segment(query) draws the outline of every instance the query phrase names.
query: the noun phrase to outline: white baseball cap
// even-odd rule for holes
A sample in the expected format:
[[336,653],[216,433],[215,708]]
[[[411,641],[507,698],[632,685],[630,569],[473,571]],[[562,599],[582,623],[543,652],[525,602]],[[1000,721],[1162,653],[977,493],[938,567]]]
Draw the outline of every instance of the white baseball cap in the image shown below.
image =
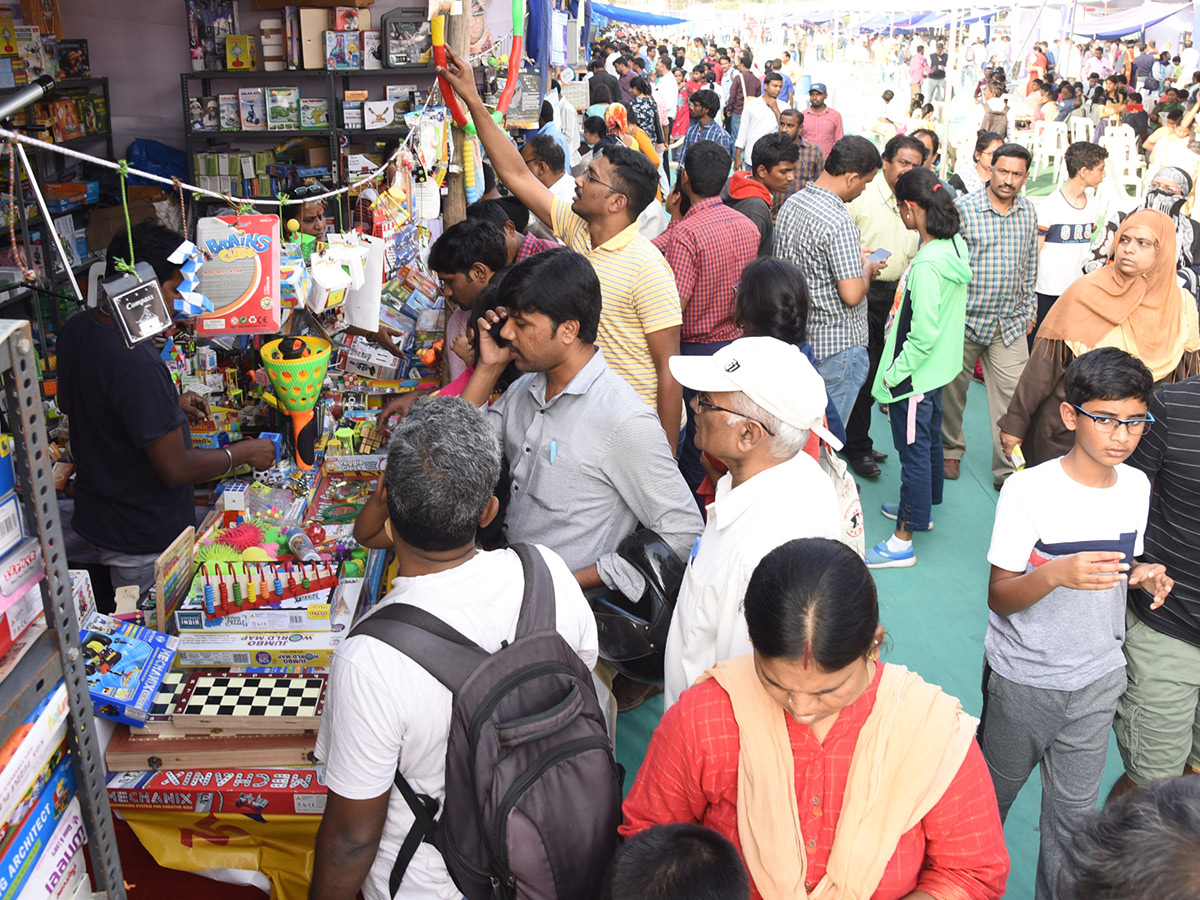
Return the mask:
[[763,409],[795,428],[811,430],[838,451],[843,445],[824,425],[827,396],[823,379],[798,347],[775,338],[759,336],[739,338],[710,356],[674,356],[668,361],[672,374],[684,387],[701,392],[742,392]]

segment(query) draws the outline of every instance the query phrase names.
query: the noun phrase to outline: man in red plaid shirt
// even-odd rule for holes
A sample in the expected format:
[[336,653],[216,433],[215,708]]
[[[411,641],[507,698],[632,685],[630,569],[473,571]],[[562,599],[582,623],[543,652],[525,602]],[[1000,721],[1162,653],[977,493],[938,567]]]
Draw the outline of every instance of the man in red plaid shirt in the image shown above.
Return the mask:
[[[704,140],[691,145],[675,191],[667,196],[667,206],[672,218],[669,228],[652,242],[662,251],[674,274],[681,301],[683,319],[680,346],[682,355],[710,355],[742,335],[733,318],[734,295],[744,266],[758,256],[759,231],[747,217],[723,204],[720,195],[732,162],[729,152],[717,142]],[[686,434],[680,454],[680,468],[694,492],[706,476],[694,440],[695,430],[690,391],[683,392],[687,409]],[[686,215],[679,215],[684,193],[690,202]]]

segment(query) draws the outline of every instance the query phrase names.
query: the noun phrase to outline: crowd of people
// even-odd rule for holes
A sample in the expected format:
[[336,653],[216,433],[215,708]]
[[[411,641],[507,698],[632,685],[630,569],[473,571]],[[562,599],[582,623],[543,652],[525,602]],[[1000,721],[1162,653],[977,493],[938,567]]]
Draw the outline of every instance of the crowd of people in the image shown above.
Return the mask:
[[[965,43],[953,69],[941,39],[876,36],[838,49],[852,58],[905,73],[911,111],[889,89],[866,134],[848,134],[824,83],[801,77],[835,47],[807,30],[766,61],[739,40],[668,45],[636,33],[592,45],[587,115],[579,118],[553,83],[537,132],[518,146],[490,116],[468,65],[449,50],[442,74],[470,114],[502,195],[490,191],[437,239],[428,256],[448,302],[452,376],[433,397],[399,396],[379,416],[392,435],[372,527],[386,521],[401,573],[379,607],[408,606],[445,622],[443,636],[489,655],[524,647],[531,584],[553,592],[557,643],[594,674],[545,713],[548,736],[597,710],[629,709],[663,689],[665,711],[620,810],[622,842],[545,852],[570,836],[538,832],[537,805],[514,807],[485,845],[511,884],[465,865],[464,852],[433,820],[461,813],[458,731],[471,721],[458,689],[393,646],[356,632],[337,649],[318,746],[330,793],[316,853],[312,900],[505,896],[530,867],[544,878],[527,896],[559,896],[573,864],[608,872],[580,898],[1002,898],[1010,870],[1002,823],[1036,768],[1043,786],[1036,885],[1007,886],[1008,894],[1047,900],[1200,896],[1200,768],[1200,576],[1194,542],[1200,494],[1200,363],[1190,171],[1192,99],[1176,89],[1198,54],[1056,42],[1014,61],[1009,38]],[[998,499],[990,547],[980,720],[914,671],[879,658],[886,641],[872,569],[909,567],[968,451],[962,423],[972,380],[983,380],[991,432],[990,468]],[[1034,157],[1013,135],[1030,96],[1045,119],[1096,113],[1095,124],[1121,124],[1139,102],[1185,136],[1148,134],[1175,154],[1116,215],[1098,199],[1110,161],[1096,134],[1068,146],[1062,182],[1041,199],[1026,194]],[[939,165],[947,141],[924,106],[945,102],[947,79],[980,98],[948,181]],[[854,477],[878,478],[892,451],[899,458],[900,494],[878,510],[891,534],[870,547]],[[1098,812],[1110,733],[1114,731],[1125,773]],[[582,832],[609,813],[607,780],[576,810]],[[532,718],[516,717],[497,732],[500,751],[531,740]],[[530,581],[526,545],[535,543],[548,577]],[[574,799],[573,769],[559,768],[555,790]],[[878,409],[887,417],[892,447],[876,447]],[[520,839],[538,848],[534,863],[508,855]],[[500,767],[469,774],[477,783],[512,776]],[[542,758],[566,767],[562,745]]]

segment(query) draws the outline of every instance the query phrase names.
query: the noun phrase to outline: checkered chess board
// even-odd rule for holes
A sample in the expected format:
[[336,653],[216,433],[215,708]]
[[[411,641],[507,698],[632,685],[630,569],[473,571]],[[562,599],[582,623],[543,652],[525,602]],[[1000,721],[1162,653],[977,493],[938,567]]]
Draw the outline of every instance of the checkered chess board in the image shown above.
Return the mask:
[[314,719],[314,727],[322,712],[325,694],[326,678],[322,675],[293,676],[289,675],[224,675],[192,674],[179,695],[173,711],[173,717],[239,717],[273,719]]
[[168,671],[163,680],[151,704],[148,715],[148,722],[160,722],[167,721],[175,708],[180,692],[189,675],[180,671]]

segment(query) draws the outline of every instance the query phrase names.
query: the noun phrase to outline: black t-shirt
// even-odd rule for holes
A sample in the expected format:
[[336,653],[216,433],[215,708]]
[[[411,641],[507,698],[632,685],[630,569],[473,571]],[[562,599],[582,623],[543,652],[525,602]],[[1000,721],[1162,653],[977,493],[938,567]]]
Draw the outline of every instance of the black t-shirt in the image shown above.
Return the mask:
[[69,419],[71,449],[76,465],[74,526],[76,532],[99,548],[133,554],[160,553],[185,528],[196,523],[193,486],[168,487],[158,476],[144,449],[175,428],[183,428],[185,446],[191,448],[189,427],[166,366],[150,341],[127,349],[115,324],[104,324],[88,310],[72,316],[63,327],[57,343],[59,403]]
[[931,69],[929,77],[935,79],[940,79],[945,78],[946,74],[945,68],[948,61],[948,53],[935,53],[929,55],[929,62]]
[[1152,397],[1149,407],[1157,422],[1140,441],[1129,462],[1146,473],[1153,481],[1153,490],[1144,544],[1143,560],[1164,565],[1176,584],[1165,604],[1156,610],[1150,610],[1151,596],[1140,589],[1130,588],[1127,600],[1137,616],[1157,631],[1200,647],[1200,562],[1195,551],[1199,531],[1196,516],[1200,503],[1200,472],[1194,463],[1200,453],[1200,377],[1192,377],[1176,384],[1163,385]]

